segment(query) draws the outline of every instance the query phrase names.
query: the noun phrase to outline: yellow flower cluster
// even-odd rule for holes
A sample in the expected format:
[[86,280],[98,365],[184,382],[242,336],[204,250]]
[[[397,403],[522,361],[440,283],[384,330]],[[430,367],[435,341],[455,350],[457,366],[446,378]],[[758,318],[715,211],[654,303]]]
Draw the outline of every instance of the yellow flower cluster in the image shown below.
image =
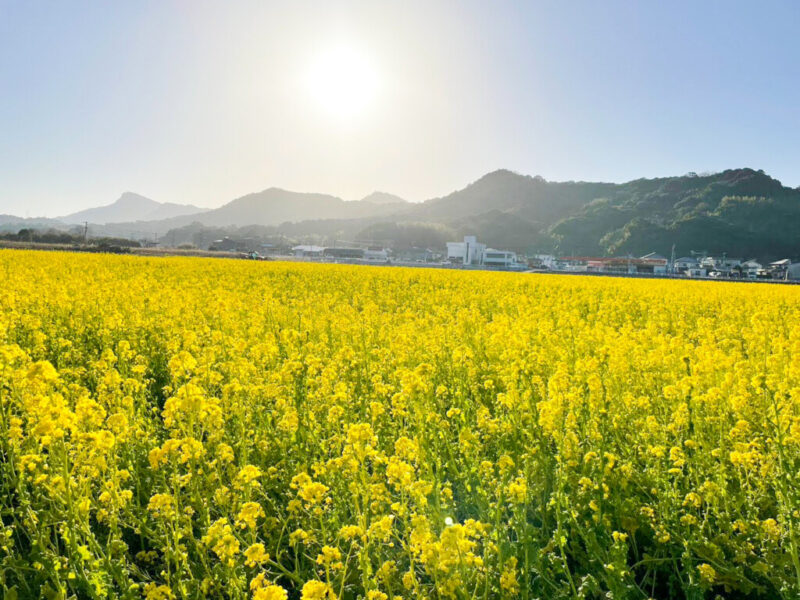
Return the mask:
[[798,598],[800,588],[800,288],[770,285],[639,280],[171,258],[163,259],[0,250],[0,589],[5,597],[168,599],[227,598],[265,600],[307,599],[691,597]]

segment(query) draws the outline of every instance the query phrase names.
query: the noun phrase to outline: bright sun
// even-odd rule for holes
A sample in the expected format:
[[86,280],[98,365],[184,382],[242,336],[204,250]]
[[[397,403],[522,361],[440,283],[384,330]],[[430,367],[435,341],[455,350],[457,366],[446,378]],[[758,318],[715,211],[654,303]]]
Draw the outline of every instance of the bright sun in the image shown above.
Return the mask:
[[307,78],[307,86],[312,99],[324,110],[334,117],[341,119],[350,120],[363,114],[374,102],[378,87],[378,77],[374,66],[366,55],[352,47],[339,46],[331,48],[317,57],[311,66]]

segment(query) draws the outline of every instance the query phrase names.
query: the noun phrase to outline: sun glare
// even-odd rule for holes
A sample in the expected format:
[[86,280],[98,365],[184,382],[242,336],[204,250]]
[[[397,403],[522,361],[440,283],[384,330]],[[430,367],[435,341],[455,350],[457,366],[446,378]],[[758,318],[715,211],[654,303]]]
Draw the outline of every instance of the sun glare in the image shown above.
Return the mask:
[[349,120],[359,116],[366,112],[374,102],[378,87],[378,76],[373,64],[365,54],[351,47],[339,46],[330,49],[317,57],[308,72],[307,85],[312,100],[322,109],[333,117]]

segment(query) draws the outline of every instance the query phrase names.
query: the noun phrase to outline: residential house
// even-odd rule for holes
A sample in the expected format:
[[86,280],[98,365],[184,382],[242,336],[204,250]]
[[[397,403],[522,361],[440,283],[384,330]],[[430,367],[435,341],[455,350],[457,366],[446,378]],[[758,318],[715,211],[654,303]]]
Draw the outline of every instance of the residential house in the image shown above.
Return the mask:
[[771,262],[768,266],[766,270],[769,278],[781,280],[787,279],[788,270],[792,263],[789,258]]
[[741,274],[742,278],[755,279],[758,277],[759,273],[763,271],[763,266],[754,259],[749,260],[744,262],[739,266],[741,270]]
[[733,276],[738,277],[740,273],[741,260],[736,258],[729,258],[724,256],[720,257],[714,257],[710,256],[704,257],[700,260],[700,266],[706,269],[711,277],[729,277]]
[[679,273],[685,273],[691,269],[697,269],[699,266],[699,262],[696,258],[692,257],[682,257],[675,260],[673,264],[673,268],[674,272]]

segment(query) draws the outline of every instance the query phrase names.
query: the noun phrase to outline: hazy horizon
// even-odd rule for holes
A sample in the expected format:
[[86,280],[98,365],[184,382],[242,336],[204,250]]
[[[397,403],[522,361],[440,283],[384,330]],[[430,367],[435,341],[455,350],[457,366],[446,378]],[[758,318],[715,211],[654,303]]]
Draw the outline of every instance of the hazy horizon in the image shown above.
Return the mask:
[[800,186],[800,116],[795,105],[800,83],[800,46],[793,37],[800,6],[791,2],[643,4],[623,1],[489,5],[481,2],[413,2],[396,5],[360,2],[274,4],[249,0],[227,4],[211,2],[37,4],[0,2],[0,213],[53,217],[111,203],[127,190],[155,200],[213,208],[244,195],[272,187],[334,195],[351,201],[380,190],[414,202],[445,195],[499,168],[556,181],[573,180],[614,182],[742,167],[761,169],[790,187]]

